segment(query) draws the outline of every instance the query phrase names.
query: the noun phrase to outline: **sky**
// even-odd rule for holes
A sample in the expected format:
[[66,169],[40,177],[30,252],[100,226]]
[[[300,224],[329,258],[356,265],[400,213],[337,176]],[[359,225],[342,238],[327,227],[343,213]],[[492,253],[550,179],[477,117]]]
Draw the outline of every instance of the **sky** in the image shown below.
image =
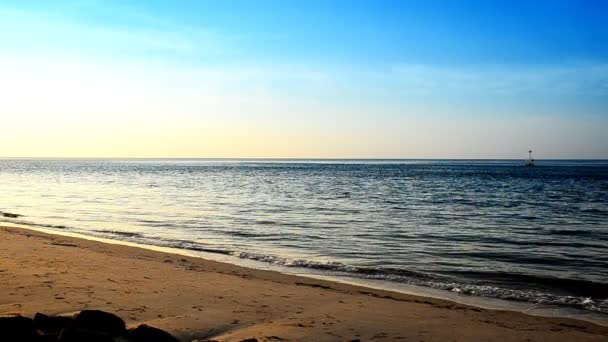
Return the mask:
[[277,158],[526,158],[530,148],[537,158],[608,158],[608,4],[607,0],[405,1],[197,1],[97,1],[91,0],[40,1],[0,0],[0,157]]

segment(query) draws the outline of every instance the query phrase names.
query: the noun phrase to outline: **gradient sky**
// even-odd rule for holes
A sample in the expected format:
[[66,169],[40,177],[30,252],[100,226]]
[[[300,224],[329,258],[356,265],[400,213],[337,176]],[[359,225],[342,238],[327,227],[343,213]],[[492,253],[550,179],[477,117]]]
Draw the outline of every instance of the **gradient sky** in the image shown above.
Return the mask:
[[538,158],[608,158],[608,2],[603,0],[405,1],[44,1],[0,0],[0,157],[247,157],[394,158],[525,158],[530,147]]

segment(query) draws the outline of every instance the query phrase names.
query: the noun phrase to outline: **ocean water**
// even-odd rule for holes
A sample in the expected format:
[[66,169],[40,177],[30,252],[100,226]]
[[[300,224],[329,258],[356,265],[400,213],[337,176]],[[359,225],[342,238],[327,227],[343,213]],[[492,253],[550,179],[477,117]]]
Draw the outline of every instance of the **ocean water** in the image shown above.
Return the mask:
[[474,296],[565,306],[608,315],[608,161],[539,161],[536,167],[524,167],[522,161],[404,160],[39,160],[4,159],[0,161],[0,221],[144,244],[220,254],[334,277],[377,280],[398,284],[407,284]]

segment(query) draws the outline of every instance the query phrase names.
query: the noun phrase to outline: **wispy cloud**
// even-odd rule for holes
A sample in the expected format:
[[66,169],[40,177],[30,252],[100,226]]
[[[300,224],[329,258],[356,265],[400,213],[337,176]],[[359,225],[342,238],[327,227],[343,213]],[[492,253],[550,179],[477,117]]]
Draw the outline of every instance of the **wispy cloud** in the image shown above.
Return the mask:
[[[138,12],[121,9],[114,9],[124,17],[123,22],[129,22],[128,26],[118,24],[108,25],[92,20],[87,20],[85,15],[69,15],[70,11],[58,13],[18,9],[0,8],[0,34],[1,50],[34,51],[41,53],[70,53],[89,54],[100,56],[154,56],[155,53],[178,57],[217,55],[222,52],[225,38],[199,27],[184,27],[163,21],[156,17]],[[78,10],[87,12],[98,11],[97,7],[88,5]]]
[[448,67],[425,65],[397,65],[389,72],[384,75],[398,83],[404,90],[424,93],[428,92],[447,91],[466,93],[476,92],[483,93],[491,93],[497,95],[517,95],[529,93],[558,94],[566,94],[570,95],[582,93],[592,95],[607,95],[608,85],[608,63],[576,63],[574,64],[550,65],[529,65],[525,66],[499,65],[458,66]]

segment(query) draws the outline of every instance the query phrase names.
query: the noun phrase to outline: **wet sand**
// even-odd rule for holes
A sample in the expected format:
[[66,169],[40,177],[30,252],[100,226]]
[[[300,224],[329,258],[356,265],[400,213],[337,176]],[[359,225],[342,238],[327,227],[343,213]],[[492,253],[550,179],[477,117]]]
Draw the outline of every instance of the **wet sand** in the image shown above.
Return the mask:
[[571,319],[530,316],[523,313],[482,309],[442,300],[402,294],[266,271],[250,269],[209,260],[165,253],[139,248],[48,234],[26,229],[0,227],[0,314],[18,314],[32,316],[38,311],[53,314],[67,314],[86,309],[98,309],[115,313],[132,326],[144,323],[169,331],[184,341],[201,340],[238,341],[248,338],[256,338],[261,341],[427,341],[608,341],[608,327]]

